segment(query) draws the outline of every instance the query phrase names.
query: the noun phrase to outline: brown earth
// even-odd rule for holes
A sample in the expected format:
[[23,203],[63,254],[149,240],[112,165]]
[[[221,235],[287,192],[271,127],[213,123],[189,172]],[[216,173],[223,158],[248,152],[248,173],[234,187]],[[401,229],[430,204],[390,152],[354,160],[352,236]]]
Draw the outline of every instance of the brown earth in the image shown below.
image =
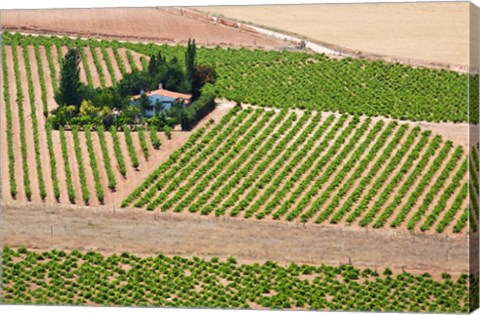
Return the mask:
[[390,59],[394,57],[401,61],[409,61],[411,65],[418,61],[424,61],[436,64],[445,64],[455,66],[468,66],[471,62],[477,66],[478,59],[474,51],[469,52],[469,16],[479,10],[467,2],[453,2],[439,3],[431,2],[429,3],[389,3],[367,4],[327,4],[293,5],[217,6],[198,7],[194,9],[213,15],[231,19],[299,36],[335,50],[366,57],[377,56]]
[[60,9],[38,10],[0,10],[1,27],[6,30],[12,30],[26,32],[69,35],[87,37],[93,37],[112,38],[130,40],[144,40],[169,43],[186,43],[189,38],[194,38],[198,44],[211,46],[220,45],[224,46],[269,48],[289,46],[286,42],[269,38],[250,29],[240,28],[234,23],[217,23],[197,18],[180,10],[172,8],[106,8],[102,9]]
[[350,263],[358,267],[382,268],[387,267],[409,271],[449,272],[456,273],[468,271],[468,239],[466,235],[428,235],[387,230],[375,230],[352,227],[338,227],[282,222],[256,221],[223,217],[218,218],[146,211],[134,209],[120,209],[74,206],[55,206],[18,203],[4,203],[2,207],[3,212],[2,229],[3,245],[14,247],[23,246],[38,250],[48,250],[54,248],[69,250],[76,249],[110,253],[127,251],[139,255],[154,255],[159,254],[208,257],[217,256],[224,258],[231,256],[237,257],[240,262],[247,262],[271,260],[286,263],[330,264],[334,265]]

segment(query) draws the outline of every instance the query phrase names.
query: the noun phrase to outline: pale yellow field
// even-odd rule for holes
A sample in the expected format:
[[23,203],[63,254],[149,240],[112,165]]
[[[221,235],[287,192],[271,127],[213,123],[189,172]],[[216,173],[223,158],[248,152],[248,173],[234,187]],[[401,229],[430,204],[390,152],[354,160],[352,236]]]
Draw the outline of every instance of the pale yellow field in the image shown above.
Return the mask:
[[468,66],[469,56],[469,9],[477,10],[467,2],[455,3],[401,3],[379,4],[325,4],[303,5],[247,6],[200,7],[195,9],[212,14],[221,15],[225,17],[295,34],[317,42],[338,46],[367,54],[377,54],[394,57],[463,66]]

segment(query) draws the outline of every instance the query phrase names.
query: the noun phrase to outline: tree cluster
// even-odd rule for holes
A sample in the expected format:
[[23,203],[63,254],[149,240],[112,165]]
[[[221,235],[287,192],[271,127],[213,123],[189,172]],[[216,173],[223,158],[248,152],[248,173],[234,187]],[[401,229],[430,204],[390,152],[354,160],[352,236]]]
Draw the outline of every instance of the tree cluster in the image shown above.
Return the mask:
[[[160,85],[164,88],[173,91],[192,94],[192,101],[199,99],[201,95],[201,89],[207,83],[214,83],[217,77],[215,70],[208,66],[195,64],[196,46],[194,40],[189,40],[185,55],[185,66],[183,67],[178,58],[174,57],[168,61],[160,52],[151,55],[148,64],[144,70],[133,69],[132,73],[124,73],[123,78],[115,83],[113,87],[95,88],[80,82],[80,64],[82,57],[79,48],[71,48],[63,58],[61,66],[61,76],[58,89],[54,96],[59,107],[52,111],[49,120],[56,129],[62,126],[85,125],[98,125],[103,124],[106,129],[113,125],[120,126],[127,124],[142,124],[147,122],[149,126],[162,130],[166,126],[172,127],[180,123],[183,117],[186,117],[185,106],[181,103],[174,103],[170,110],[159,110],[155,116],[147,120],[143,117],[142,112],[148,107],[152,105],[144,93],[148,91],[158,89]],[[141,94],[140,98],[134,106],[131,102],[131,96]]]

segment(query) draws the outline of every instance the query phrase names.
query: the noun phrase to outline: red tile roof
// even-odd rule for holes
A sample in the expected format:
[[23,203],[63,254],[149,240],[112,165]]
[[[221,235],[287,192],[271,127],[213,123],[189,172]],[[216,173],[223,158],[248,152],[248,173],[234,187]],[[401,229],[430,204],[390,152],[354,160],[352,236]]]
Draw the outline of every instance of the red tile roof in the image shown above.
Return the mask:
[[[156,90],[150,91],[145,93],[146,96],[157,95],[159,95],[176,99],[180,99],[189,100],[191,99],[192,95],[175,92],[163,89],[158,89],[160,90]],[[141,95],[136,95],[131,98],[132,101],[141,97]]]

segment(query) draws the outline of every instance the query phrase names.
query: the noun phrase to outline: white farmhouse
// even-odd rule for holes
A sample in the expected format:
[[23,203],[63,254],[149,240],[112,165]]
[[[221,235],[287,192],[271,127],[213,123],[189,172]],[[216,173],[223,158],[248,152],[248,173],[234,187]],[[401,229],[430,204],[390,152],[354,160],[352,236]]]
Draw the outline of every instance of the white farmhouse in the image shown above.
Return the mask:
[[[149,91],[145,93],[151,105],[144,110],[144,116],[148,118],[153,117],[157,113],[163,110],[167,110],[171,108],[174,102],[178,101],[183,102],[185,106],[189,104],[191,100],[192,95],[175,92],[164,89],[160,85],[158,90]],[[133,96],[130,100],[134,104],[140,98],[142,94]]]

